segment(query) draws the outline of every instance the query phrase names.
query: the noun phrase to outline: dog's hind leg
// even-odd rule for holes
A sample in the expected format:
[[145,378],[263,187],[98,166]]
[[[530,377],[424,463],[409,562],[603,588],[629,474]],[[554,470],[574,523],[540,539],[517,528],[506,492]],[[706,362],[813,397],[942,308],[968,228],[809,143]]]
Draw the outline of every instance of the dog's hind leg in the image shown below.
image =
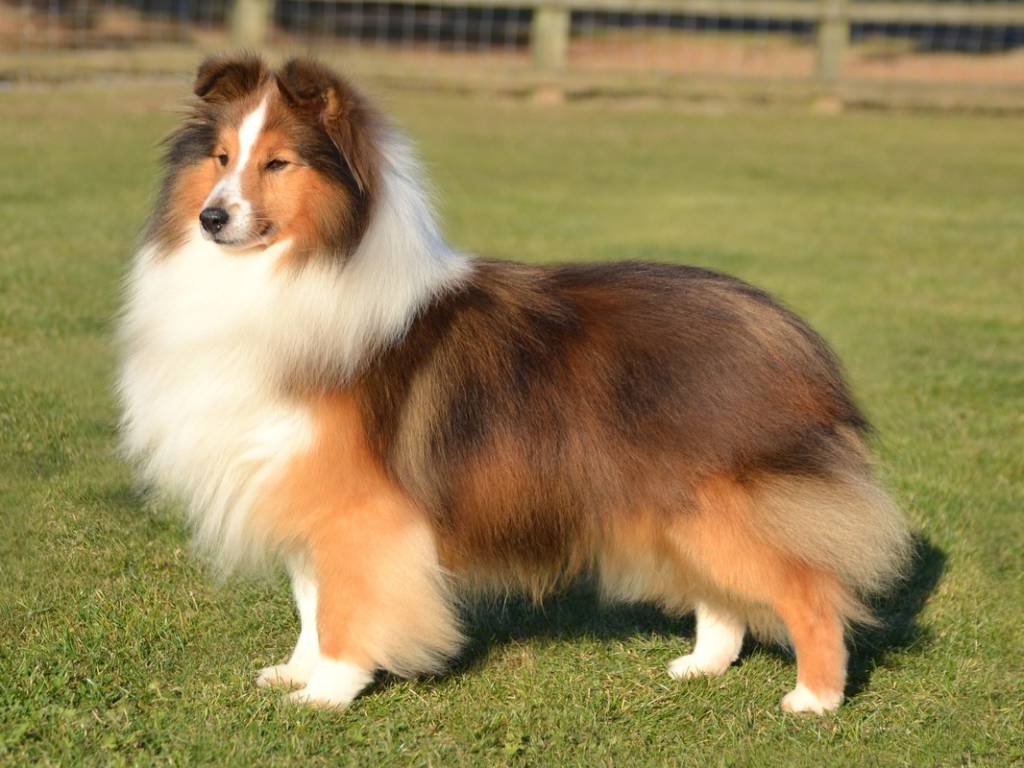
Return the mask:
[[829,577],[808,569],[803,569],[788,580],[790,589],[776,596],[773,606],[786,626],[797,659],[797,686],[782,698],[782,709],[788,712],[813,712],[819,714],[837,708],[843,700],[848,656],[844,640],[844,626],[839,608],[843,600],[840,590]]
[[745,620],[726,608],[704,602],[699,602],[696,609],[696,640],[693,652],[677,658],[670,663],[668,669],[670,676],[676,679],[682,679],[699,676],[713,676],[723,674],[738,657],[742,646],[746,628]]
[[[845,624],[852,618],[859,618],[863,609],[835,572],[826,566],[814,564],[794,553],[792,541],[785,548],[765,532],[775,533],[764,519],[774,511],[762,496],[755,501],[745,487],[726,479],[709,480],[701,490],[700,507],[692,514],[678,518],[669,535],[683,564],[705,581],[710,594],[726,595],[746,619],[766,613],[774,615],[790,640],[797,659],[797,686],[781,701],[784,711],[821,713],[836,708],[842,702],[846,673],[847,653],[844,641]],[[727,665],[726,660],[743,637],[736,631],[733,646],[719,640],[721,655],[712,658],[720,670]],[[693,656],[703,660],[704,647],[710,655],[713,644],[702,645],[700,618],[698,614],[698,641]],[[680,671],[699,665],[678,661]],[[725,631],[715,632],[721,638],[730,636]]]

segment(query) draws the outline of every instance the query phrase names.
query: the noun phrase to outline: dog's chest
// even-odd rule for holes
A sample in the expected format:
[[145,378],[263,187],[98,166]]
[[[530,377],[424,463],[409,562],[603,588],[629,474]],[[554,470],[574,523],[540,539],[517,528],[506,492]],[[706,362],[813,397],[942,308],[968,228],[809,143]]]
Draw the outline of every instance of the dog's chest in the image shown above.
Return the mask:
[[[149,481],[186,499],[201,534],[205,525],[212,540],[224,538],[237,517],[246,515],[267,482],[311,442],[311,426],[306,409],[280,394],[275,359],[277,325],[288,320],[274,310],[281,302],[270,258],[225,255],[199,243],[162,259],[142,259],[133,276],[124,323],[126,353],[119,384],[124,411],[123,434],[128,451],[139,460]],[[215,547],[226,542],[209,541]]]

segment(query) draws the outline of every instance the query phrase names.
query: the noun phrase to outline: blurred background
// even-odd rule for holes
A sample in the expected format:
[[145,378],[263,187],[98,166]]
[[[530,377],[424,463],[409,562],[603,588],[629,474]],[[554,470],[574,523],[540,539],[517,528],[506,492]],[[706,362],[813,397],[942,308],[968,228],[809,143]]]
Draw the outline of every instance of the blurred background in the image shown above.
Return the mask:
[[193,70],[198,52],[241,47],[272,51],[312,51],[343,63],[349,70],[399,86],[491,90],[551,100],[598,95],[653,95],[699,99],[728,97],[754,101],[809,98],[826,110],[844,104],[1011,109],[1024,106],[1024,0],[435,0],[429,3],[339,2],[332,0],[0,0],[0,80],[43,80],[141,74],[179,74]]

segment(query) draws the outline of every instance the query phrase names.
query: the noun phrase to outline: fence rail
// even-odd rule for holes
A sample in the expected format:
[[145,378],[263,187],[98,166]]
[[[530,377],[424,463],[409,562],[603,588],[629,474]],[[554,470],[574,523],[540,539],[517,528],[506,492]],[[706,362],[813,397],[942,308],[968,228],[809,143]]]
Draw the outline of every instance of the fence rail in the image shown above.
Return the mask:
[[150,0],[0,0],[0,79],[181,71],[192,66],[197,52],[240,46],[285,52],[308,46],[321,55],[346,57],[345,65],[390,80],[423,86],[488,88],[510,93],[695,93],[699,99],[720,94],[750,94],[750,98],[811,94],[878,103],[1006,104],[1024,106],[1024,0]]
[[[900,24],[943,24],[973,26],[1024,26],[1024,4],[980,4],[936,2],[876,2],[861,0],[431,0],[431,5],[463,8],[470,7],[530,8],[533,12],[530,30],[530,49],[534,63],[543,70],[558,72],[567,66],[572,12],[659,13],[720,18],[809,23],[814,26],[817,51],[815,76],[822,84],[831,85],[841,80],[844,55],[850,39],[851,25],[855,23]],[[256,47],[265,44],[272,12],[272,0],[235,0],[231,27],[233,39],[238,45]]]

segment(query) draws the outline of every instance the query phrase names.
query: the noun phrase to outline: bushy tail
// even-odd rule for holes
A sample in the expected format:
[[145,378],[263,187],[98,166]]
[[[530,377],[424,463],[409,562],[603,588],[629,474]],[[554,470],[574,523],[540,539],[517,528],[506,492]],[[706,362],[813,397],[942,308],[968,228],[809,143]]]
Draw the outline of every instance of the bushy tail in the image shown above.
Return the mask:
[[903,577],[911,559],[912,542],[905,518],[890,498],[873,480],[865,467],[857,462],[845,467],[838,467],[826,477],[805,477],[789,475],[775,475],[760,479],[750,491],[754,509],[753,522],[759,533],[782,551],[800,561],[834,574],[847,597],[840,609],[847,621],[872,622],[871,614],[864,606],[864,599],[886,592]]

